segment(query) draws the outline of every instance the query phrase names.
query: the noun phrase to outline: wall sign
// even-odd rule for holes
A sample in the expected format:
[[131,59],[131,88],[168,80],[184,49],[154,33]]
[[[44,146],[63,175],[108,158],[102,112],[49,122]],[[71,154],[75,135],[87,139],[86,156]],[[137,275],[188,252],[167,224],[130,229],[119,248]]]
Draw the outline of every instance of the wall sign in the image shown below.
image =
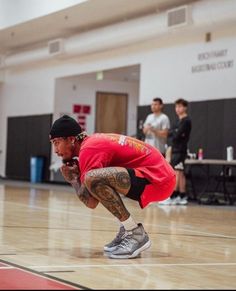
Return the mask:
[[81,127],[83,131],[86,131],[87,127],[86,120],[86,116],[91,113],[91,107],[90,105],[74,104],[73,107],[73,113],[77,115],[77,120]]
[[191,72],[194,73],[199,73],[209,71],[223,70],[233,68],[234,64],[234,60],[232,59],[228,59],[228,49],[222,49],[220,50],[214,50],[212,51],[199,53],[197,56],[197,61],[200,63],[197,65],[195,65],[191,67]]

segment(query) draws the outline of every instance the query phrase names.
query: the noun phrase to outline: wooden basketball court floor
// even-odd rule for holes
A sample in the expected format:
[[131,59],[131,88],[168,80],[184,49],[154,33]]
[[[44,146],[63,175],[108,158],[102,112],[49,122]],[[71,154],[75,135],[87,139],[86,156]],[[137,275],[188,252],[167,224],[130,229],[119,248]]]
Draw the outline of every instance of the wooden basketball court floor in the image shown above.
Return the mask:
[[115,236],[117,229],[117,224],[111,215],[101,206],[94,210],[87,209],[77,198],[70,187],[47,185],[35,185],[24,183],[0,182],[0,289],[128,289],[236,289],[236,206],[205,206],[191,203],[187,206],[162,206],[152,205],[142,211],[136,203],[126,198],[124,202],[136,220],[143,223],[150,237],[152,244],[151,248],[144,252],[140,258],[125,260],[110,259],[103,254],[103,245]]

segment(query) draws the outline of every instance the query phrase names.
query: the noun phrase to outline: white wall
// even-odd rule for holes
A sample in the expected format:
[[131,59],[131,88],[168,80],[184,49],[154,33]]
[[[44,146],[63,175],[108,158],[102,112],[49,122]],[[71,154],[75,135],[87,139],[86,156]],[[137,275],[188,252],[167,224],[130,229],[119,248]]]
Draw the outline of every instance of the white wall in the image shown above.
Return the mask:
[[[149,104],[154,96],[159,96],[163,98],[165,103],[172,102],[178,98],[181,97],[191,101],[200,100],[205,100],[236,97],[236,84],[235,80],[236,72],[236,38],[225,38],[209,43],[196,43],[183,46],[179,46],[167,48],[162,48],[147,54],[141,61],[140,104]],[[219,69],[192,73],[192,67],[207,64],[216,64],[230,61],[230,67],[226,69]],[[211,53],[205,55],[207,59],[198,60],[198,56],[202,53]],[[212,54],[221,52],[226,52],[222,57],[213,57]]]
[[77,4],[84,1],[84,0],[39,0],[0,0],[0,29],[6,28],[23,22],[55,12]]

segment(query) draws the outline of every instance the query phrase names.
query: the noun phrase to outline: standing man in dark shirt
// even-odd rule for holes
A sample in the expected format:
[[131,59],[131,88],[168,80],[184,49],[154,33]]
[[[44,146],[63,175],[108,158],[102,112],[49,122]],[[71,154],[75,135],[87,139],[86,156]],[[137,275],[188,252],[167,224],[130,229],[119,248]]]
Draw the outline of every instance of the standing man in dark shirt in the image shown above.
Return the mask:
[[169,136],[171,139],[172,154],[171,155],[171,166],[175,169],[176,175],[176,185],[175,190],[170,198],[162,202],[161,204],[172,204],[186,205],[188,202],[186,192],[186,179],[184,171],[185,161],[187,154],[187,148],[191,130],[191,121],[187,114],[188,102],[183,99],[178,99],[175,103],[175,110],[178,117],[178,120],[171,130],[169,132]]

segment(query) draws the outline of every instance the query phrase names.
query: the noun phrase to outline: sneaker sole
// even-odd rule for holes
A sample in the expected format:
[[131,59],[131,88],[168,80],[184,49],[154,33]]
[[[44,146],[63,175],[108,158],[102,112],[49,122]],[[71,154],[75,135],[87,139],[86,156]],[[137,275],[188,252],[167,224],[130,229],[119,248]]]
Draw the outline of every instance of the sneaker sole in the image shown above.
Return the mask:
[[126,254],[127,255],[116,255],[111,253],[109,256],[109,258],[118,259],[125,259],[134,258],[138,256],[141,252],[147,249],[151,246],[151,242],[149,239],[142,247],[136,250],[130,255]]
[[180,201],[176,204],[181,205],[187,205],[188,203],[188,201]]
[[116,249],[119,244],[116,245],[116,246],[108,248],[109,247],[105,248],[107,247],[104,247],[104,252],[112,252]]

